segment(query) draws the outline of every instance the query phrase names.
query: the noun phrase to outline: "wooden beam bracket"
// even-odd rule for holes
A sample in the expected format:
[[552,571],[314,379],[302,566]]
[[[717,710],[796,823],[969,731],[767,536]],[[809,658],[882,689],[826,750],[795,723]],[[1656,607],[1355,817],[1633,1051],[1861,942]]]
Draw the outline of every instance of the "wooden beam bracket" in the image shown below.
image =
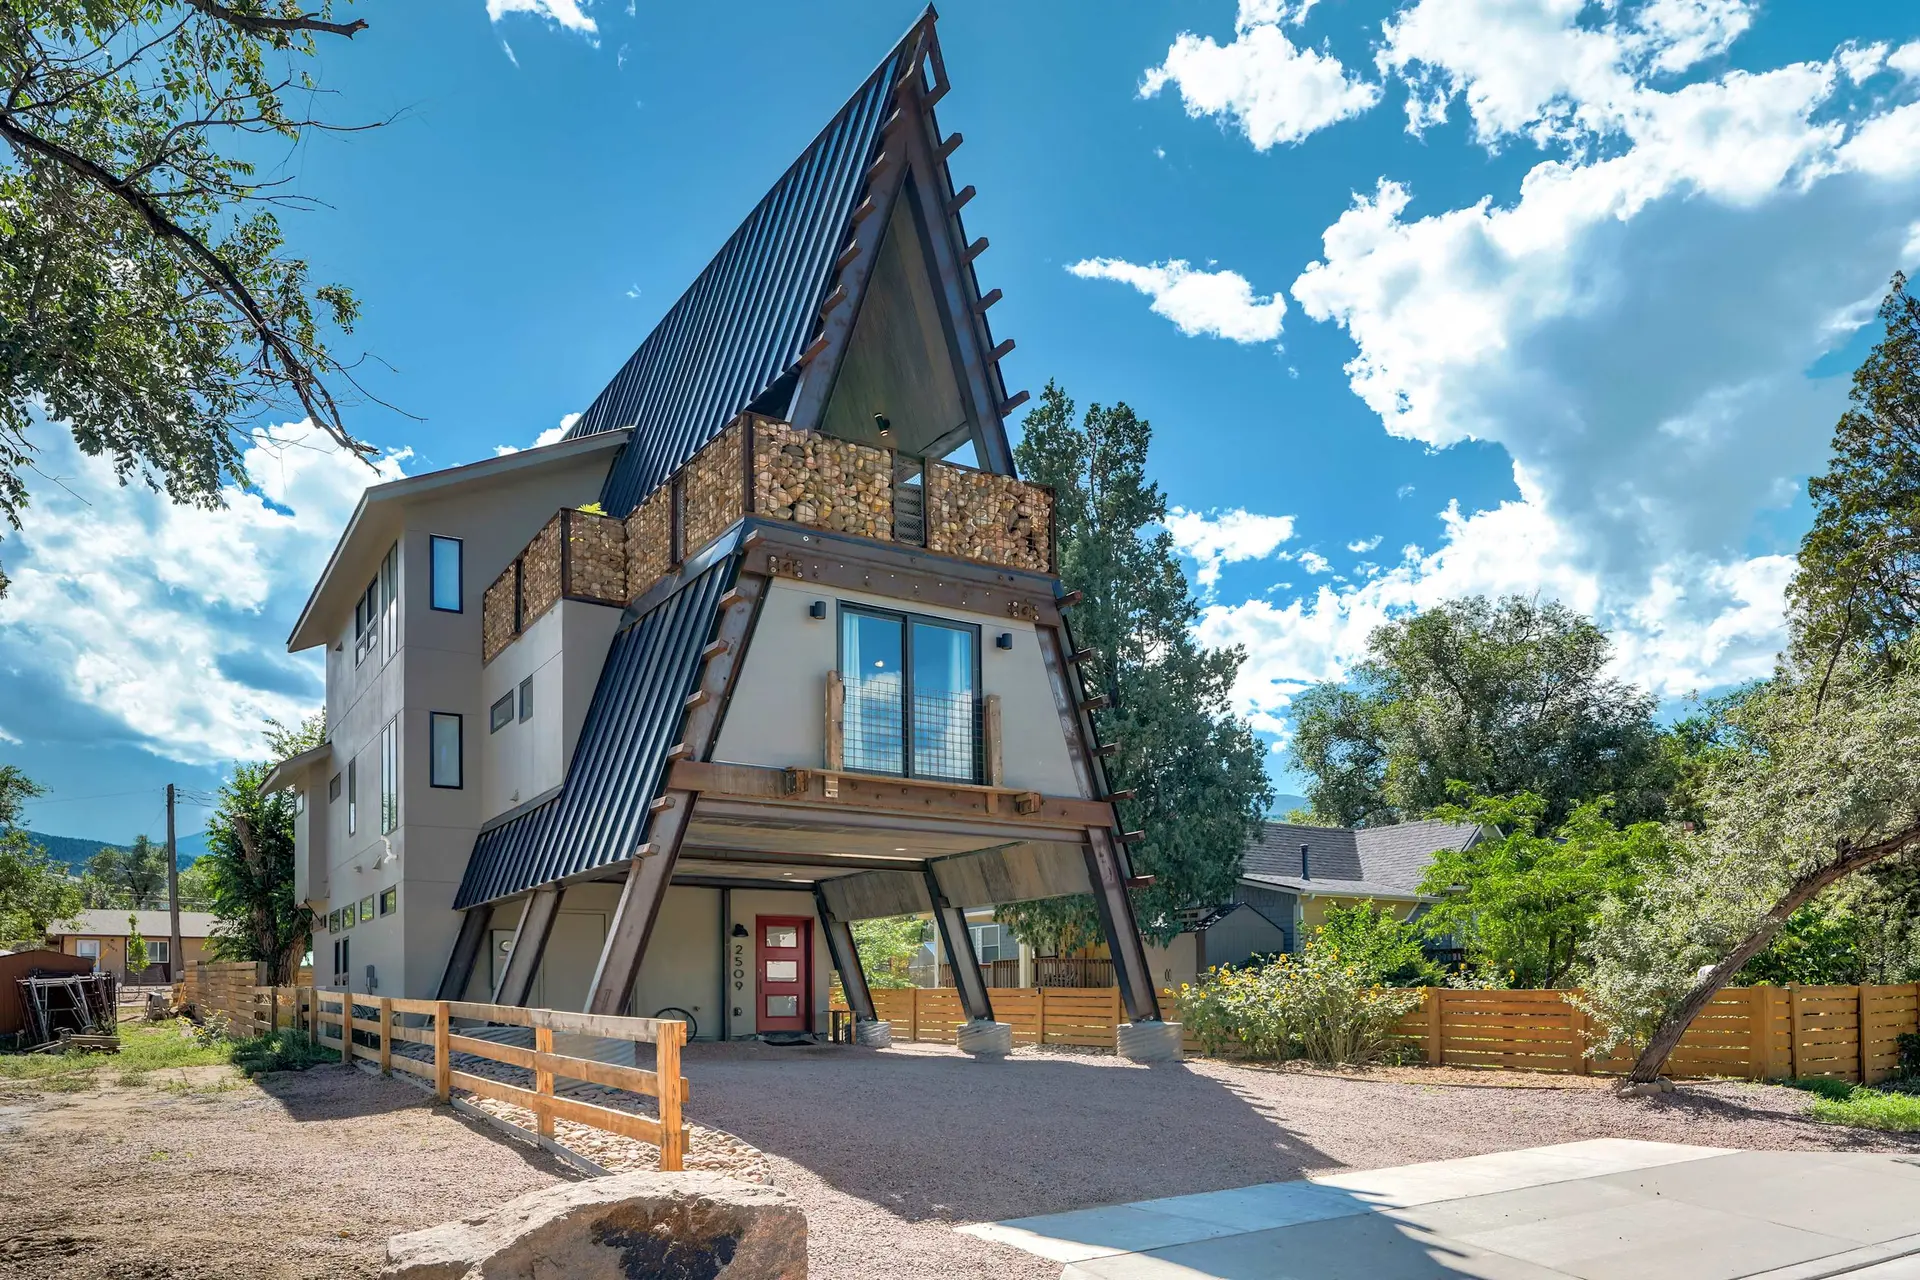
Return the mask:
[[1030,392],[1024,389],[1015,393],[998,406],[998,412],[1001,417],[1005,417],[1026,403],[1030,398]]
[[969,184],[958,192],[946,205],[946,211],[949,216],[956,215],[978,194],[975,185]]

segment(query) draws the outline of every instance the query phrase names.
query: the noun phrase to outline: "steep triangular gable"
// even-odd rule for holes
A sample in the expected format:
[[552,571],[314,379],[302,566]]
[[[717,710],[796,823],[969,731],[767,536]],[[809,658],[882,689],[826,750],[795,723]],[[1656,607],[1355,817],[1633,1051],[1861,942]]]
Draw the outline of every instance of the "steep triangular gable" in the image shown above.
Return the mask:
[[941,142],[932,108],[947,88],[931,7],[761,201],[568,434],[575,436],[632,426],[634,435],[610,474],[601,499],[609,513],[624,515],[745,408],[768,413],[808,429],[821,426],[897,207],[911,210],[928,260],[923,270],[937,292],[955,388],[982,466],[1012,471],[1002,417],[1026,397],[1007,399],[985,315],[946,161],[959,136]]

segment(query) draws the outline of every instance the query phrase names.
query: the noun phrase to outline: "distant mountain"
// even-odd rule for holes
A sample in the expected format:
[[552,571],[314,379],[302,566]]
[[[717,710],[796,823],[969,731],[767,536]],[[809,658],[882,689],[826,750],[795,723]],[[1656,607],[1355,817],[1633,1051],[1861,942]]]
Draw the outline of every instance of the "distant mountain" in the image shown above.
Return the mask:
[[[41,846],[52,859],[65,863],[76,875],[98,851],[104,848],[111,848],[127,851],[131,846],[103,841],[41,833],[27,830],[28,839]],[[176,862],[183,870],[206,852],[205,832],[197,832],[190,836],[176,836]]]
[[1308,807],[1307,798],[1297,795],[1283,794],[1274,796],[1267,815],[1269,821],[1286,821],[1289,813],[1296,809],[1304,809]]

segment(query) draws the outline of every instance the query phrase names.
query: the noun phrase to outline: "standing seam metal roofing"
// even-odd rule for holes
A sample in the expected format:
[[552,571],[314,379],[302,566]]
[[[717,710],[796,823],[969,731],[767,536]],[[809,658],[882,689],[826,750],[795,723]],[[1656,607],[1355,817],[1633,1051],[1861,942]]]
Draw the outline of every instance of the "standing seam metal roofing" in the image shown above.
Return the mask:
[[721,558],[615,636],[558,797],[478,836],[454,905],[462,910],[629,859],[644,837],[651,802],[659,789],[668,751],[678,738],[686,699],[702,667],[701,651],[712,634],[722,597],[735,576],[738,556]]
[[794,367],[813,335],[870,164],[877,154],[896,82],[924,20],[919,21],[759,203],[569,432],[569,438],[629,426],[635,431],[604,485],[601,501],[607,512],[622,516],[684,463],[722,427]]

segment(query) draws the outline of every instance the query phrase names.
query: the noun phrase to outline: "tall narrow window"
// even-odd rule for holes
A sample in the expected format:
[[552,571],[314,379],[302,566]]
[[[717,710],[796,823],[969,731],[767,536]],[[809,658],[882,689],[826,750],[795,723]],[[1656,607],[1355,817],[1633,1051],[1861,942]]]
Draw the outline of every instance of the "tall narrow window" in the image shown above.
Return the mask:
[[356,602],[354,624],[356,664],[377,645],[380,618],[379,579],[376,575]]
[[463,609],[462,584],[462,540],[450,537],[432,536],[430,540],[431,575],[431,607],[435,610],[460,613]]
[[397,648],[398,628],[399,565],[398,546],[396,542],[383,559],[378,580],[380,591],[382,613],[380,627],[383,650],[383,662],[392,659]]
[[518,687],[518,721],[525,722],[533,716],[533,676],[528,676],[521,681]]
[[380,829],[383,834],[391,833],[398,826],[398,719],[396,718],[382,728],[380,747]]
[[845,687],[845,758],[848,769],[966,782],[976,782],[980,774],[977,628],[930,619],[855,609],[842,609],[841,672]]
[[456,713],[433,712],[430,717],[431,786],[438,788],[462,788],[462,755],[463,717]]
[[358,799],[357,778],[357,758],[349,760],[346,785],[347,805],[347,831],[350,836],[357,832],[357,803]]

